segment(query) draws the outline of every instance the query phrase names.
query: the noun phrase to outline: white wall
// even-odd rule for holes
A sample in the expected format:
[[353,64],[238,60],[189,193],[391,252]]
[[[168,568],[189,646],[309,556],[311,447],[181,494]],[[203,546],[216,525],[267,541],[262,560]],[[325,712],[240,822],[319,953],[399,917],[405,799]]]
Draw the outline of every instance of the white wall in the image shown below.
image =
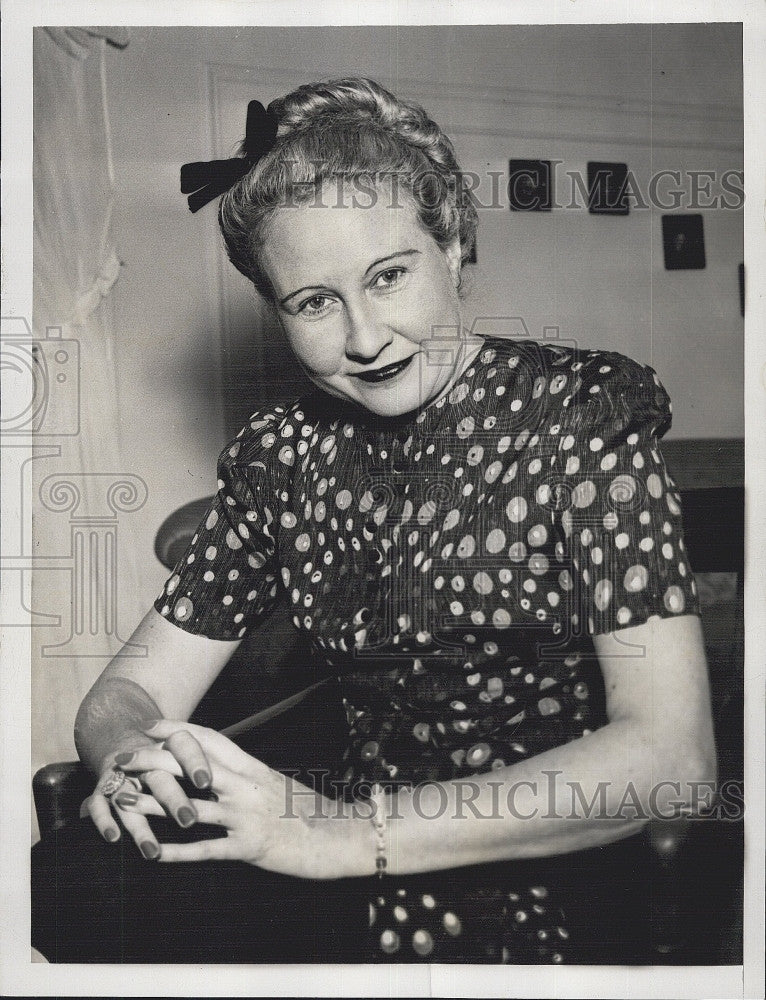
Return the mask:
[[[243,130],[248,96],[268,101],[279,91],[316,77],[361,74],[377,78],[405,96],[419,97],[439,122],[452,131],[466,168],[506,170],[509,156],[564,160],[561,170],[584,169],[587,159],[623,160],[646,182],[653,169],[741,169],[740,41],[737,30],[725,25],[639,26],[538,28],[529,27],[282,29],[135,28],[127,50],[108,54],[107,79],[112,125],[119,242],[124,265],[114,293],[125,471],[140,475],[150,488],[146,506],[128,517],[141,557],[140,605],[148,608],[167,575],[151,551],[155,532],[168,512],[215,489],[215,460],[228,432],[220,389],[222,344],[245,358],[245,340],[254,334],[252,293],[223,259],[212,205],[192,217],[178,188],[179,166],[186,161],[209,158],[220,145],[227,156]],[[613,348],[655,365],[674,400],[676,437],[736,437],[742,435],[742,323],[739,315],[736,266],[741,259],[741,212],[705,212],[708,265],[706,271],[664,272],[657,212],[635,211],[627,218],[603,218],[579,210],[525,215],[495,208],[482,214],[479,257],[467,314],[523,316],[533,337],[550,325],[584,345]],[[104,663],[93,662],[90,678],[79,675],[61,689],[52,720],[50,704],[35,706],[33,759],[38,763],[72,755],[71,726],[77,703]],[[39,628],[40,643],[60,641],[67,631],[68,595],[60,590],[62,626]],[[45,663],[37,663],[38,689],[45,688]],[[120,634],[127,635],[137,622],[121,619]]]

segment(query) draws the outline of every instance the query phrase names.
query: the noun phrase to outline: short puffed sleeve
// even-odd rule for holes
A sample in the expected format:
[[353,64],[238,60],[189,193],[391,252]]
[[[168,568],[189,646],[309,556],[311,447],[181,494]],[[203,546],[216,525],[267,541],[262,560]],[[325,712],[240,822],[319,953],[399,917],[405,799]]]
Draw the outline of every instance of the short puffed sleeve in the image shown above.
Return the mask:
[[564,401],[555,466],[564,549],[570,566],[571,606],[575,624],[593,636],[644,623],[653,615],[662,618],[699,613],[697,590],[684,545],[680,494],[666,467],[658,442],[670,427],[672,421],[670,398],[653,369],[613,352],[589,352],[582,361],[572,395]]
[[[221,452],[218,462],[218,488],[185,553],[181,556],[154,605],[158,612],[185,631],[219,640],[237,640],[268,613],[278,601],[277,575],[274,568],[275,544],[268,526],[273,518],[268,506],[267,467],[257,454],[257,444],[242,439],[242,433]],[[256,419],[250,423],[262,429],[269,421]]]

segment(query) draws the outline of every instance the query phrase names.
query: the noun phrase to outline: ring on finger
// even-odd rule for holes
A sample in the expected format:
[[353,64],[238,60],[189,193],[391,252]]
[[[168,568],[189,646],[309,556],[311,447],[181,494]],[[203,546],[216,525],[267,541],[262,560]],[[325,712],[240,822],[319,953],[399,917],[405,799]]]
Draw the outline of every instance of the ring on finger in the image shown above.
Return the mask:
[[107,798],[111,797],[123,788],[127,782],[139,792],[141,788],[140,782],[137,778],[128,775],[119,768],[115,767],[103,775],[97,787],[96,791]]
[[104,774],[99,782],[96,791],[105,797],[109,798],[122,788],[126,780],[126,776],[125,772],[118,768],[114,767]]

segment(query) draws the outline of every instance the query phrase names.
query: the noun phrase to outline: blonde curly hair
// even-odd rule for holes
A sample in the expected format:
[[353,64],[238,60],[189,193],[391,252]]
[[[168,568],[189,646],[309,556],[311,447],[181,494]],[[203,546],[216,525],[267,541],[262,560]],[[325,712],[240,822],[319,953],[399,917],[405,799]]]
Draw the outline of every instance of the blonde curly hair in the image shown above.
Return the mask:
[[229,259],[266,299],[273,302],[273,291],[260,263],[260,251],[267,237],[269,220],[280,206],[304,204],[316,198],[324,181],[338,179],[376,184],[390,176],[413,202],[420,223],[443,251],[457,236],[461,249],[461,264],[468,260],[473,249],[478,218],[470,192],[464,184],[451,141],[419,105],[400,100],[376,82],[365,78],[345,78],[304,85],[268,105],[279,121],[276,143],[220,200],[218,219]]

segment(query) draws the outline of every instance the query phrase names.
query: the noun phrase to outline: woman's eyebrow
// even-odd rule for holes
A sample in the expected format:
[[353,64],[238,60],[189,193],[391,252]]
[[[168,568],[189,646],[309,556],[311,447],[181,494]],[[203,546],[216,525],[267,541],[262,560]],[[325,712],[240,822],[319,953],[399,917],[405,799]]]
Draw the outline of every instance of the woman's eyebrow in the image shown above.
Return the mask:
[[[411,257],[422,253],[418,250],[413,248],[411,249],[401,250],[377,259],[370,264],[364,273],[367,275],[372,269],[380,264],[393,259],[404,256]],[[324,287],[322,284],[305,286],[290,293],[280,300],[280,305],[284,305],[293,297],[303,292]]]
[[408,249],[404,250],[398,251],[378,259],[371,263],[365,272],[365,276],[371,270],[378,265],[392,259],[403,256],[409,256],[420,255],[421,251],[414,249]]

